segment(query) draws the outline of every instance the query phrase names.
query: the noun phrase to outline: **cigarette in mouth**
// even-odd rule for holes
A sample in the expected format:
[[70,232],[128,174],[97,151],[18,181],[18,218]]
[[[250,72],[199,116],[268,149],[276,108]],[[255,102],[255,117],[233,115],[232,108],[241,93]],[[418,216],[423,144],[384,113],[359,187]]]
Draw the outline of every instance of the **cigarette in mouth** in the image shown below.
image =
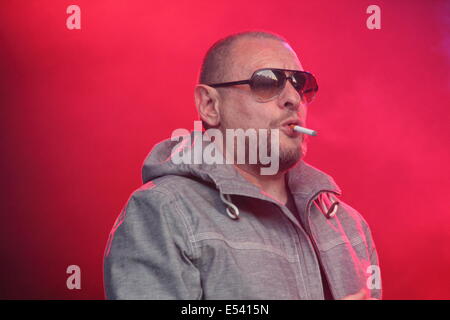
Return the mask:
[[317,132],[313,130],[309,129],[296,125],[291,125],[291,128],[295,131],[306,134],[313,136],[316,136],[317,134]]

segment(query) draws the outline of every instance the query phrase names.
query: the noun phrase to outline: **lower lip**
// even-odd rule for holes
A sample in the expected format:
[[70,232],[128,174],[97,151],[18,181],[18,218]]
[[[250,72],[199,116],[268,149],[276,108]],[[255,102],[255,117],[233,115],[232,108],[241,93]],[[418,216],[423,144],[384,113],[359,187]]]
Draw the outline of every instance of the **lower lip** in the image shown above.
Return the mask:
[[296,137],[298,137],[302,135],[302,133],[300,133],[294,130],[288,125],[285,125],[281,127],[281,129],[287,136],[295,138]]

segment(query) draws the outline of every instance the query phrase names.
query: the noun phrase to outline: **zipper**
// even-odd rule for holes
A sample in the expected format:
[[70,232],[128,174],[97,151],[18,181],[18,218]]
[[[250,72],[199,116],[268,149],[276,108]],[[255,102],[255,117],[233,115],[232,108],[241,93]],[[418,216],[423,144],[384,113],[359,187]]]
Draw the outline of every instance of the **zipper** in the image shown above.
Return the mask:
[[[270,199],[262,199],[259,197],[257,197],[246,195],[243,196],[267,201],[273,204],[280,210],[282,215],[288,218],[289,221],[294,225],[294,229],[297,234],[298,239],[299,237],[298,228],[306,235],[306,239],[310,248],[315,254],[315,258],[318,265],[320,271],[321,266],[323,266],[317,245],[312,235],[310,225],[309,210],[312,203],[321,193],[326,192],[332,193],[336,195],[340,195],[341,194],[332,190],[320,190],[309,199],[307,203],[304,211],[308,215],[303,229],[301,221],[295,221],[301,217],[295,217],[292,212],[292,215],[295,219],[293,220],[290,216],[285,214],[279,203],[277,203]],[[334,299],[335,295],[327,274],[325,268],[323,268],[323,273],[328,283],[328,286]],[[242,194],[234,194],[238,195],[242,196]],[[301,213],[299,211],[299,216]]]
[[[306,230],[302,226],[302,222],[298,221],[299,226],[292,222],[290,218],[288,217],[289,222],[292,224],[299,240],[300,242],[300,238],[299,229],[301,233],[302,232],[308,244],[309,248],[313,253],[314,251],[313,257],[318,265],[319,269],[319,274],[320,272],[320,262],[318,254],[317,254],[315,246],[312,240],[312,238]],[[286,216],[286,215],[283,211],[283,210],[278,204],[274,203],[280,211],[282,215]],[[309,290],[307,288],[307,296],[310,296]],[[299,217],[295,217],[297,221],[297,219],[302,219]],[[300,271],[302,275],[303,275],[303,273],[301,269]],[[293,212],[292,215],[294,216]],[[301,297],[301,292],[300,295]]]

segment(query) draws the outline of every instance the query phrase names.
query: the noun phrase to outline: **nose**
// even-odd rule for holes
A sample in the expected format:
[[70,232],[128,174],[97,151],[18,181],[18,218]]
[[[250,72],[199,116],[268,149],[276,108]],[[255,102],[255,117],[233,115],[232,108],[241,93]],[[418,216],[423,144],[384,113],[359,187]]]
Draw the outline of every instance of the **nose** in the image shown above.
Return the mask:
[[301,96],[293,86],[289,77],[286,81],[285,87],[279,96],[279,106],[282,108],[286,108],[290,110],[298,112],[301,106],[304,106]]

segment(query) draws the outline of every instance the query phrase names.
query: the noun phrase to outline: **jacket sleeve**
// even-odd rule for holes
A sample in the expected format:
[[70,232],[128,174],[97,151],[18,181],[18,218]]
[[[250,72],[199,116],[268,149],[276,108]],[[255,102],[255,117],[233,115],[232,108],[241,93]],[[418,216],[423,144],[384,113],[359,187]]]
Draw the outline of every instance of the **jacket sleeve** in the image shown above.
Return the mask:
[[132,194],[115,223],[109,237],[104,256],[104,282],[106,299],[199,299],[202,295],[199,272],[192,261],[195,249],[192,244],[187,223],[170,196],[152,189],[139,189]]

